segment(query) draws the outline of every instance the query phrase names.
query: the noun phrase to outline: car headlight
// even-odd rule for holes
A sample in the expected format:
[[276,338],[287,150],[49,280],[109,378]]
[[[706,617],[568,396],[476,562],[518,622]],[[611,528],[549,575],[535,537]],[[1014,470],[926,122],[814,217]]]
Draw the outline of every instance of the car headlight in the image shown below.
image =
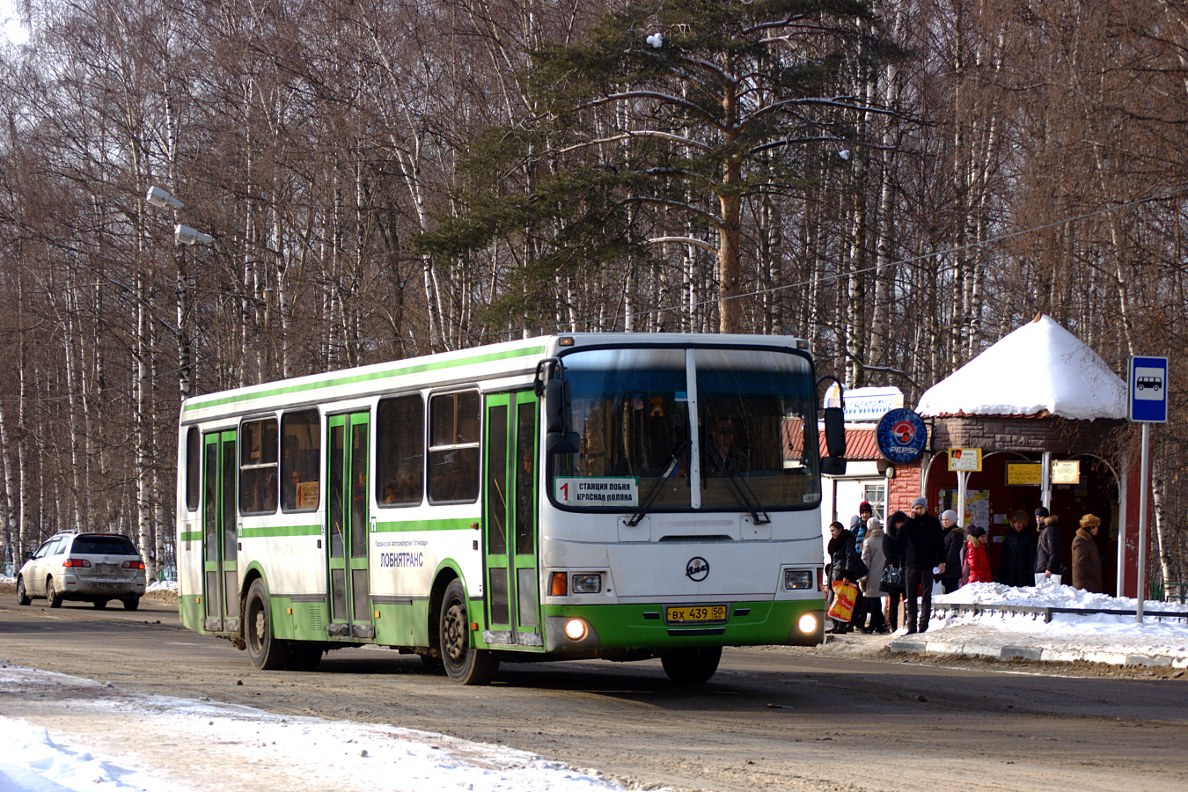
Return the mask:
[[572,575],[572,593],[577,594],[597,594],[602,592],[602,577],[601,573],[580,573]]
[[784,575],[783,586],[786,591],[801,590],[810,590],[814,588],[814,575],[813,570],[801,569],[784,569]]

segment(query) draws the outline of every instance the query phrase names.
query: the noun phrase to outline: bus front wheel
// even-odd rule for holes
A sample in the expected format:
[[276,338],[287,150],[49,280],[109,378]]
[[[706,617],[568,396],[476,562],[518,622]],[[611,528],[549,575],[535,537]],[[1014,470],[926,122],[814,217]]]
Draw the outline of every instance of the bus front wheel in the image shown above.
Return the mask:
[[662,666],[669,679],[679,684],[696,684],[706,682],[715,674],[721,659],[722,647],[701,647],[699,648],[677,649],[664,654],[661,658]]
[[287,642],[274,637],[268,592],[264,580],[257,578],[250,586],[244,607],[243,631],[246,648],[249,658],[256,667],[265,670],[285,668],[289,660],[289,652]]
[[453,579],[447,587],[442,601],[439,618],[439,637],[441,657],[446,672],[451,679],[464,685],[484,685],[490,682],[498,668],[499,661],[491,652],[474,648],[470,640],[470,621],[464,588],[459,580]]

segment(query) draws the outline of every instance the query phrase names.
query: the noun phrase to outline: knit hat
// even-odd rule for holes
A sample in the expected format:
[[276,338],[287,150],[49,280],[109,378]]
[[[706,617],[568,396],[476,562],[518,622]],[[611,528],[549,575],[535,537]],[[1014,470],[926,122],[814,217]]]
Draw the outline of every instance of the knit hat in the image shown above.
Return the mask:
[[927,500],[923,497],[918,497],[913,500],[912,505],[913,509],[918,506],[922,507],[927,508]]
[[872,531],[877,530],[882,528],[882,524],[878,517],[872,516],[867,521],[867,525],[868,531]]
[[868,501],[864,501],[860,503],[858,509],[859,513],[864,511],[873,512],[873,509],[871,505]]
[[955,523],[957,522],[957,514],[954,510],[950,509],[943,512],[941,516],[941,520],[949,520]]
[[1050,513],[1048,509],[1042,506],[1035,509],[1034,516],[1041,517],[1049,517]]

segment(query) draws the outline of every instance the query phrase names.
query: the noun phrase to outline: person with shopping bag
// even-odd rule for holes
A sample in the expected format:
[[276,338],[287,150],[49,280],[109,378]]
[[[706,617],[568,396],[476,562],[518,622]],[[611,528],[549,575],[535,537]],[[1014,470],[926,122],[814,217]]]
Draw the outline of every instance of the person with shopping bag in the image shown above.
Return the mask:
[[857,581],[867,574],[865,566],[857,552],[853,534],[837,521],[831,523],[829,529],[831,538],[827,547],[830,558],[830,579],[833,598],[828,615],[833,621],[832,633],[837,634],[851,631],[850,621],[858,595]]

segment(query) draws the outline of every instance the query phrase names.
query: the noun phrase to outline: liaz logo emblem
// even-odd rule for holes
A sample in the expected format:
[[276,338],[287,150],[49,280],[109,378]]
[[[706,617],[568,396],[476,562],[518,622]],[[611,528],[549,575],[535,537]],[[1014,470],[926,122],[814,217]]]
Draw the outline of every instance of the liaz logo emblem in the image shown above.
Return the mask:
[[710,570],[710,566],[707,560],[701,557],[694,557],[688,561],[686,568],[686,576],[695,582],[699,582],[705,580],[708,576]]

